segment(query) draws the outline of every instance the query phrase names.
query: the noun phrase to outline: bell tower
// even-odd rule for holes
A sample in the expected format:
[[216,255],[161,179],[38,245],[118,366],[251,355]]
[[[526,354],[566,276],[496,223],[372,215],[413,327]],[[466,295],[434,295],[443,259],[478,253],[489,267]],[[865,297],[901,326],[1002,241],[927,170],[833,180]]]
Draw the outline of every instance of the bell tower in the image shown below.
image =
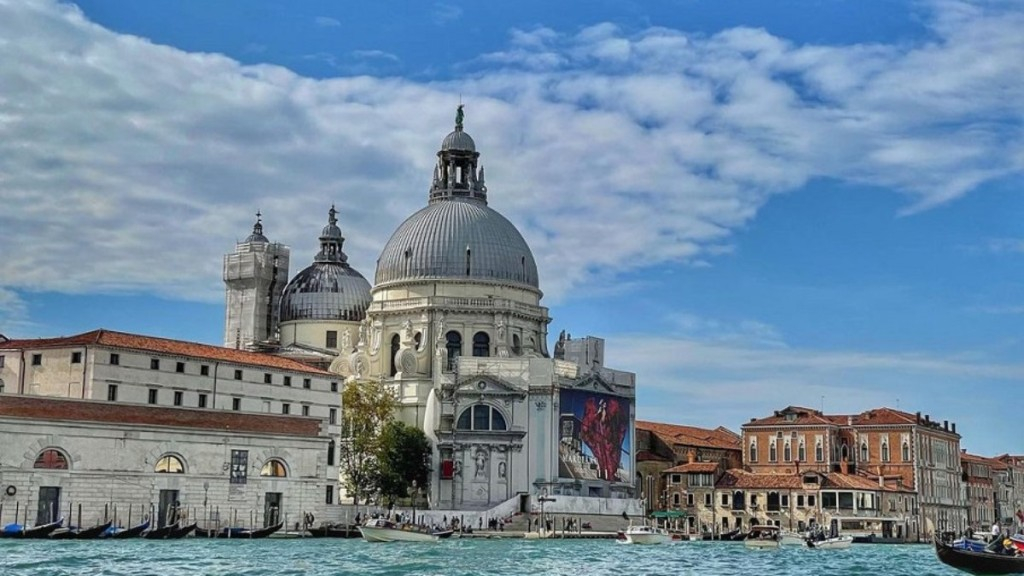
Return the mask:
[[276,340],[282,294],[288,280],[290,249],[283,244],[270,242],[263,233],[261,214],[257,212],[257,219],[252,232],[245,240],[237,243],[234,252],[224,255],[223,276],[226,288],[224,347],[246,349],[255,344]]

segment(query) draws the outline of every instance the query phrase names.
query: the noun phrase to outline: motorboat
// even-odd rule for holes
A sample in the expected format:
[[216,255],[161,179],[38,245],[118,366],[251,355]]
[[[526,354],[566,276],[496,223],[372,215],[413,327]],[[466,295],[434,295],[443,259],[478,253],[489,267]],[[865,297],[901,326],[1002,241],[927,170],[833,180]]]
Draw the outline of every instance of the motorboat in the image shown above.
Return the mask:
[[758,549],[768,549],[779,548],[781,545],[781,531],[777,526],[761,525],[753,525],[744,540],[744,544],[747,548]]
[[438,542],[442,535],[429,529],[414,525],[394,522],[385,518],[375,518],[367,521],[359,527],[360,532],[366,542],[392,542],[396,541],[411,542]]
[[672,538],[671,534],[665,529],[647,525],[634,525],[630,524],[623,533],[623,538],[621,542],[629,544],[662,544],[671,542]]
[[1019,556],[989,551],[979,552],[957,549],[936,539],[935,544],[937,557],[943,563],[963,571],[975,574],[1024,574],[1024,556]]
[[849,549],[853,542],[853,537],[847,535],[845,536],[838,536],[816,540],[812,539],[807,539],[807,546],[816,549]]
[[967,550],[975,552],[985,552],[988,543],[982,540],[964,537],[953,541],[951,545],[954,548],[960,550]]
[[807,540],[805,536],[799,533],[788,530],[781,530],[779,539],[782,546],[806,546],[806,542]]

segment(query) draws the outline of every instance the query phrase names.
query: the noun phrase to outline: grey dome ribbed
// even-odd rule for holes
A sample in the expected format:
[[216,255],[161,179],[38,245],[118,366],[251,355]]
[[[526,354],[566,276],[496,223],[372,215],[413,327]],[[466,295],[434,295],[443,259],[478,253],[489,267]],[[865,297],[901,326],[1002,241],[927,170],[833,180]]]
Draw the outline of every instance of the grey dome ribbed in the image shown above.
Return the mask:
[[476,152],[475,142],[469,134],[458,128],[447,135],[442,142],[441,147],[442,151],[454,150]]
[[433,203],[415,213],[399,226],[384,248],[378,261],[375,280],[376,285],[405,280],[443,278],[465,278],[502,281],[539,287],[536,263],[528,245],[514,225],[483,202],[471,199],[452,198]]
[[337,225],[336,210],[333,205],[329,211],[329,223],[321,230],[320,243],[321,249],[314,259],[314,263],[297,274],[284,289],[281,303],[280,322],[296,320],[329,320],[360,321],[364,318],[371,299],[371,288],[367,280],[348,264],[346,254],[342,251],[344,238],[340,229]]
[[370,284],[361,274],[346,263],[334,262],[316,262],[297,274],[289,283],[283,293],[280,316],[281,322],[296,320],[329,320],[360,321],[365,317],[370,301]]

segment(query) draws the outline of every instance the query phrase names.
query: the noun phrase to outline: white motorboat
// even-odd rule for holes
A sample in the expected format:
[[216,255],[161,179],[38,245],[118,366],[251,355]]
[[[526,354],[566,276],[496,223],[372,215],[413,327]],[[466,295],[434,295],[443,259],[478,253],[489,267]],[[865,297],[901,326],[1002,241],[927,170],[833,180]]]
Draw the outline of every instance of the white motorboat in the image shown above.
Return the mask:
[[808,547],[819,549],[849,549],[853,542],[853,536],[838,536],[836,537],[828,538],[821,540],[815,540],[811,539],[807,540]]
[[780,544],[783,546],[806,546],[806,537],[799,533],[787,530],[782,530],[780,533]]
[[646,525],[630,525],[624,532],[624,543],[633,544],[662,544],[671,542],[672,538],[668,531],[664,529]]
[[780,530],[777,526],[761,525],[754,525],[750,530],[744,540],[744,544],[747,548],[758,549],[775,549],[781,547],[781,539]]
[[384,518],[378,518],[369,520],[358,528],[366,542],[392,542],[396,541],[413,542],[438,542],[442,535],[425,528],[409,524],[402,524],[393,522]]

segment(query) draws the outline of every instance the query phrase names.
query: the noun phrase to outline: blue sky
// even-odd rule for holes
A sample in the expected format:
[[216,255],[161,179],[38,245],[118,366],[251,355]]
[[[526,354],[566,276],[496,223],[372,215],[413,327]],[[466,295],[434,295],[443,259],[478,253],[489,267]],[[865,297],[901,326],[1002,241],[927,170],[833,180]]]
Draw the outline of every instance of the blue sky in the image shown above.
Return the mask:
[[964,446],[977,453],[1020,452],[1021,404],[1011,392],[1024,384],[1024,199],[1024,36],[1024,7],[1010,2],[699,1],[562,3],[516,2],[277,3],[0,1],[0,92],[0,333],[16,337],[67,335],[101,327],[215,343],[223,331],[221,256],[250,230],[255,209],[262,209],[268,237],[292,246],[292,274],[309,263],[329,205],[337,203],[351,261],[372,281],[375,260],[392,229],[424,203],[434,155],[461,97],[488,176],[491,204],[518,225],[536,253],[552,330],[606,337],[608,364],[637,372],[639,418],[730,429],[793,403],[841,414],[886,405],[958,422]]

